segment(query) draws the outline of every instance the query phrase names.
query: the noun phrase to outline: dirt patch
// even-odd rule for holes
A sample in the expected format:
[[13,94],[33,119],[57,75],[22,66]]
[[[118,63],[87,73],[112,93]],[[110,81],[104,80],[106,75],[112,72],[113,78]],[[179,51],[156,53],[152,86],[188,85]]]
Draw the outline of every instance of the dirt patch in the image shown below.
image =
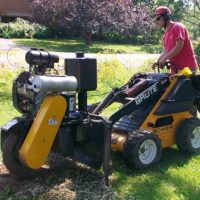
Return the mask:
[[111,185],[107,187],[104,182],[104,178],[101,172],[98,172],[78,163],[76,163],[66,159],[64,159],[60,162],[51,163],[51,168],[47,165],[36,173],[31,177],[25,180],[21,180],[14,176],[9,173],[9,172],[3,164],[1,160],[0,165],[0,199],[50,199],[54,200],[57,199],[66,199],[70,200],[79,199],[110,199],[117,199],[117,195],[112,191]]

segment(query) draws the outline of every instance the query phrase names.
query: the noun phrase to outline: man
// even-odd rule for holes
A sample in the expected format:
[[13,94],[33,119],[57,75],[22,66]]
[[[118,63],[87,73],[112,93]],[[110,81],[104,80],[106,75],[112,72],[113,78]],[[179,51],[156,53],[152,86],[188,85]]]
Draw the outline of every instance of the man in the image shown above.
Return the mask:
[[171,66],[171,72],[172,74],[176,74],[177,72],[185,67],[189,67],[192,72],[195,73],[198,66],[197,62],[188,32],[184,25],[178,22],[173,22],[171,19],[171,12],[169,8],[164,6],[159,6],[161,7],[156,8],[154,15],[154,20],[156,24],[157,25],[161,28],[165,28],[165,32],[163,36],[163,47],[164,45],[163,51],[159,57],[157,61],[157,62],[152,65],[152,69],[155,69],[156,65],[158,65],[162,67],[166,61],[169,61],[175,64]]

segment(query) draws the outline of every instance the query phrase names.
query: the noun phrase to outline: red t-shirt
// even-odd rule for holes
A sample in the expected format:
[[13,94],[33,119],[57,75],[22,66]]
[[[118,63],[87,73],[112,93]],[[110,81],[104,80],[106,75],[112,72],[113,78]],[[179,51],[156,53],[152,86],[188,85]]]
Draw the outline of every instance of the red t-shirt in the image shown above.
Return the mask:
[[176,22],[174,22],[170,28],[166,31],[163,37],[163,41],[166,52],[168,52],[175,47],[177,40],[180,39],[184,40],[184,45],[182,50],[175,56],[170,59],[170,61],[175,63],[177,67],[177,69],[173,66],[171,66],[171,72],[172,74],[177,73],[177,70],[180,70],[184,68],[185,67],[189,67],[190,69],[194,69],[198,66],[194,51],[192,46],[188,31],[187,30],[183,24]]

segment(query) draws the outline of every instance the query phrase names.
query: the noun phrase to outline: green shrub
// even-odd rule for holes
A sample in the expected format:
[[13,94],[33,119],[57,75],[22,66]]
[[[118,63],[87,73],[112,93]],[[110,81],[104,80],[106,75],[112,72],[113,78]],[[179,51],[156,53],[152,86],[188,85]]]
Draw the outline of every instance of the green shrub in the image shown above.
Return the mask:
[[133,73],[133,70],[129,70],[122,65],[117,59],[112,59],[114,60],[108,60],[98,63],[98,70],[97,74],[98,76],[97,91],[90,91],[88,95],[89,99],[89,103],[95,103],[102,100],[103,97],[112,90],[112,88],[120,87],[126,83],[131,77]]
[[137,36],[132,36],[132,41],[136,44],[143,44],[144,42],[144,37],[140,35],[135,35]]
[[44,26],[34,23],[30,23],[29,21],[18,18],[17,17],[16,21],[7,23],[0,23],[0,37],[9,38],[43,38],[52,37],[52,31],[48,28]]
[[4,23],[0,23],[0,37],[6,37],[6,35],[5,35],[8,30],[8,24]]
[[7,38],[32,38],[34,30],[33,26],[30,25],[28,21],[18,18],[17,18],[15,22],[10,22],[6,24],[1,24],[0,27],[1,31],[1,36]]
[[195,53],[197,57],[198,64],[200,65],[200,38],[198,38],[196,42],[195,40],[194,46],[195,50]]
[[119,42],[117,43],[124,42],[128,42],[128,41],[127,37],[123,34],[115,31],[107,31],[109,32],[104,32],[103,34],[103,38],[108,41],[113,42]]
[[138,33],[139,34],[125,35],[125,34],[114,31],[110,31],[104,32],[102,34],[102,38],[107,41],[112,42],[119,43],[123,43],[140,44],[140,45],[147,44],[159,44],[157,43],[161,40],[163,32],[161,30],[155,29],[147,35],[143,35]]
[[45,26],[40,25],[40,24],[35,23],[33,24],[34,28],[34,33],[33,38],[50,38],[54,37],[54,35],[53,31],[49,28]]
[[103,33],[103,37],[105,41],[106,40],[110,42],[119,43],[127,43],[142,44],[144,43],[144,39],[143,36],[138,35],[126,36],[125,34],[114,31],[110,31]]
[[106,61],[99,64],[98,75],[99,84],[98,82],[98,88],[104,89],[106,91],[110,90],[111,88],[118,87],[122,86],[131,76],[132,74],[129,72],[132,70],[127,69],[117,60],[106,60]]

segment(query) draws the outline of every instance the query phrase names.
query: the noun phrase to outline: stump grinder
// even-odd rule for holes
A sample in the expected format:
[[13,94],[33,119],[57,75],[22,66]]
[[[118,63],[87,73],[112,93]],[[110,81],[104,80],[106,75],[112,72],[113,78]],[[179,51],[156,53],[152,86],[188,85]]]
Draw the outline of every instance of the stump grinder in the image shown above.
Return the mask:
[[[180,151],[188,153],[199,153],[200,149],[200,120],[189,112],[195,106],[200,109],[200,75],[194,75],[186,68],[174,76],[167,73],[138,73],[132,76],[130,80],[120,88],[113,88],[111,92],[107,94],[101,102],[92,105],[88,105],[87,100],[87,91],[96,90],[97,86],[97,64],[96,59],[90,58],[85,58],[82,53],[77,53],[76,58],[69,58],[65,59],[65,75],[59,75],[53,65],[59,61],[58,56],[41,49],[30,49],[26,54],[25,58],[30,70],[20,73],[13,83],[12,96],[14,106],[22,115],[13,119],[5,125],[1,127],[1,146],[3,154],[3,160],[5,165],[11,173],[24,177],[31,174],[41,168],[45,163],[50,152],[57,152],[64,156],[85,164],[93,168],[98,169],[103,166],[106,182],[108,181],[110,150],[122,152],[124,160],[129,167],[133,168],[146,169],[159,162],[162,153],[162,149],[176,144]],[[121,103],[121,107],[107,119],[101,115],[102,111],[115,102]]]

